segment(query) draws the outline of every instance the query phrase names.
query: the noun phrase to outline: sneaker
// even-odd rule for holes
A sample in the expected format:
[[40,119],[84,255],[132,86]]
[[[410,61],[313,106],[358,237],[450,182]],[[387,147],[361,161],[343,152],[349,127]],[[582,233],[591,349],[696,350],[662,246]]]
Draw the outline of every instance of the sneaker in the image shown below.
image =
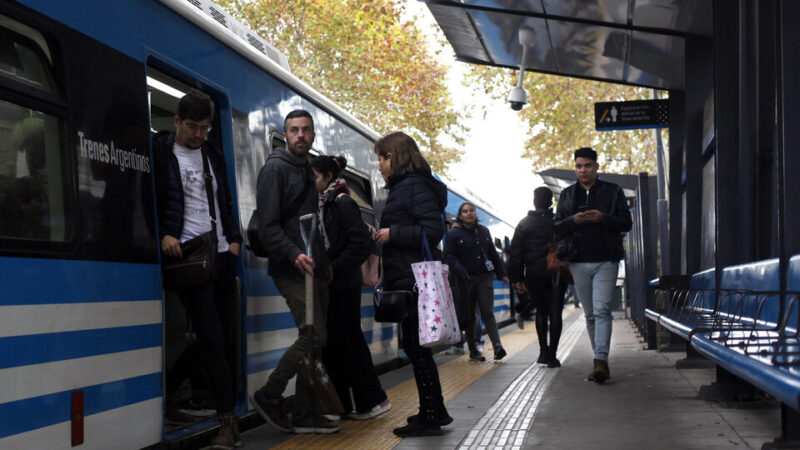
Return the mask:
[[391,410],[392,406],[388,399],[386,400],[367,411],[362,413],[354,412],[349,413],[347,417],[353,420],[367,420],[381,415]]
[[250,402],[267,423],[279,430],[288,433],[294,432],[292,424],[285,415],[281,406],[281,398],[271,399],[258,389],[250,398]]
[[409,437],[432,436],[439,436],[444,434],[444,432],[438,424],[431,424],[417,420],[403,427],[393,429],[394,434],[400,437]]
[[[450,425],[454,420],[448,413],[443,413],[446,415],[439,417],[439,422],[438,422],[440,427]],[[415,414],[407,418],[407,423],[415,422],[419,420],[419,414]]]
[[516,319],[517,325],[519,329],[524,329],[525,325],[523,316],[521,314],[517,314]]
[[196,417],[181,411],[174,400],[169,399],[166,403],[165,410],[165,423],[169,425],[176,425],[180,426],[193,424],[197,419]]
[[342,420],[350,414],[352,414],[352,411],[351,413],[341,414],[323,414],[325,415],[321,416],[330,421],[338,421]]
[[462,347],[454,345],[450,347],[442,354],[449,355],[461,355],[465,353],[463,347]]
[[301,415],[296,421],[293,421],[294,432],[298,434],[332,434],[340,431],[340,427],[332,423],[322,416],[318,416],[309,414]]
[[475,352],[477,353],[471,353],[469,357],[469,361],[480,362],[486,361],[486,358],[479,352]]
[[495,361],[499,361],[503,359],[507,354],[503,347],[498,346],[494,351],[494,359]]
[[485,349],[483,344],[478,344],[477,346],[477,350],[479,353],[483,353]]
[[221,427],[218,435],[213,439],[208,448],[216,450],[233,450],[235,445],[234,435],[234,418],[232,414],[229,413],[224,415],[219,416]]

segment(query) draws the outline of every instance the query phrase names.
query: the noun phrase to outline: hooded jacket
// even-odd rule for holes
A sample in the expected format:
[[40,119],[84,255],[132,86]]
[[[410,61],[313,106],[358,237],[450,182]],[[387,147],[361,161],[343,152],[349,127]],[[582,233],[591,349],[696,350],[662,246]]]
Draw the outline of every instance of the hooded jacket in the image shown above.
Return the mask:
[[580,249],[583,244],[589,244],[581,241],[586,238],[583,232],[587,227],[599,227],[600,231],[603,257],[603,261],[618,261],[624,258],[624,250],[622,242],[622,233],[630,231],[632,224],[632,220],[623,189],[614,183],[606,182],[598,179],[592,187],[589,202],[590,209],[597,209],[603,213],[603,218],[601,222],[596,224],[576,224],[573,219],[578,207],[576,199],[578,189],[583,189],[578,182],[564,189],[560,194],[555,221],[555,229],[559,238],[571,239],[573,244],[578,251],[576,256],[570,259],[574,262],[587,262],[580,253]]
[[380,228],[390,228],[390,240],[383,248],[384,288],[388,290],[411,289],[414,284],[414,278],[410,264],[424,260],[422,242],[422,232],[424,228],[429,246],[435,259],[441,260],[441,253],[437,247],[444,233],[443,213],[447,202],[447,187],[430,174],[419,174],[413,173],[398,177],[393,176],[389,178],[387,187],[389,192],[380,220]]
[[360,210],[355,200],[350,197],[346,185],[341,185],[330,193],[323,206],[324,210],[324,224],[330,245],[327,251],[327,256],[333,269],[334,277],[330,287],[331,291],[359,287],[362,283],[362,277],[360,267],[369,255],[373,247],[373,241],[366,223],[362,219]]
[[530,211],[526,217],[516,227],[511,244],[510,262],[509,266],[510,278],[512,282],[524,282],[526,276],[547,274],[547,255],[549,251],[549,244],[554,240],[554,215],[551,208]]
[[[294,262],[299,255],[306,252],[299,228],[299,217],[310,213],[315,214],[318,206],[318,196],[312,171],[307,163],[298,163],[284,148],[277,148],[270,155],[258,175],[256,200],[258,233],[262,244],[269,254],[268,271],[271,276],[300,278],[302,274],[294,267]],[[328,263],[320,233],[316,232],[312,247],[312,256],[315,264],[314,277],[325,277]],[[304,224],[308,233],[310,229],[310,223]]]
[[[153,137],[154,166],[156,185],[156,194],[159,222],[159,239],[163,239],[167,234],[179,239],[183,231],[184,219],[184,196],[178,159],[173,152],[175,133],[161,132]],[[217,180],[217,191],[216,200],[221,216],[217,219],[222,226],[223,232],[229,244],[242,242],[242,234],[233,214],[233,201],[228,185],[226,167],[223,155],[207,140],[202,146],[208,157],[213,173]]]
[[447,263],[456,276],[462,277],[466,274],[477,275],[488,272],[485,262],[488,258],[494,266],[494,271],[497,278],[502,280],[506,275],[504,264],[497,252],[489,230],[485,226],[478,224],[471,229],[457,222],[451,231],[446,235],[444,252]]

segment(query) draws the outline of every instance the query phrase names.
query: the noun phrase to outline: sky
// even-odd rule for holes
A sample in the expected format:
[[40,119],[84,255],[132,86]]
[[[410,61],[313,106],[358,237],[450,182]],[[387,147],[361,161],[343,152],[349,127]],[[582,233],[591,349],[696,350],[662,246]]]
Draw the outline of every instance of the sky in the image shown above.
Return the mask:
[[[468,68],[467,63],[456,62],[452,47],[448,44],[441,51],[441,60],[449,69],[447,82],[457,110],[473,109],[474,113],[466,125],[470,129],[461,161],[450,166],[446,178],[452,181],[455,189],[467,195],[473,194],[486,203],[503,220],[514,226],[532,209],[533,189],[543,184],[541,178],[533,174],[530,160],[521,157],[523,145],[528,133],[527,127],[507,102],[490,99],[488,95],[480,95],[461,84],[462,75]],[[438,40],[444,40],[444,36],[425,4],[416,0],[407,0],[406,13],[426,35],[431,49],[439,49]],[[487,113],[485,117],[475,106],[485,106]]]

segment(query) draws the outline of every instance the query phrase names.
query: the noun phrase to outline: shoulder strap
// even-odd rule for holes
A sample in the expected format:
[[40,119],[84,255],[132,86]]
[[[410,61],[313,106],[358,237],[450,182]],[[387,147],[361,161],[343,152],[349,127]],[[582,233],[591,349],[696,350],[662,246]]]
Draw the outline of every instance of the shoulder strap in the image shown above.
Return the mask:
[[209,212],[211,219],[212,234],[216,237],[217,233],[216,222],[217,222],[215,201],[213,191],[213,178],[210,169],[206,149],[201,146],[201,154],[203,165],[204,177],[206,194],[209,208]]

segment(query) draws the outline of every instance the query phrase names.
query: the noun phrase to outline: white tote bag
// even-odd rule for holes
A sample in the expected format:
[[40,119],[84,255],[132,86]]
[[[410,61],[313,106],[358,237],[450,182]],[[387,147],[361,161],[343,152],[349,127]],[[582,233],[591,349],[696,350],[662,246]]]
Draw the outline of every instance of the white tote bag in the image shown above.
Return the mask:
[[448,280],[449,266],[439,261],[434,261],[428,245],[424,231],[423,234],[423,242],[428,260],[411,264],[417,285],[418,291],[419,342],[422,347],[432,347],[442,344],[451,344],[460,342],[461,334],[458,323],[452,293]]

